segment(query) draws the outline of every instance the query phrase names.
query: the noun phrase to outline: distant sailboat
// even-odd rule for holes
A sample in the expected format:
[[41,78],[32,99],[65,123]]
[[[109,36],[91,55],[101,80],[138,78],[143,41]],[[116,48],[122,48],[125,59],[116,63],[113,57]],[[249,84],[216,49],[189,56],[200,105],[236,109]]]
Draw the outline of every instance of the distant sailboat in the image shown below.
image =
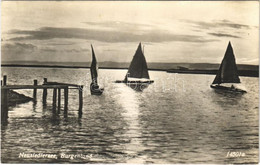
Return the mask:
[[211,88],[219,89],[224,90],[239,92],[245,93],[246,91],[238,88],[233,85],[236,84],[240,83],[240,79],[239,78],[236,64],[235,59],[234,52],[233,54],[233,49],[230,42],[229,43],[226,52],[216,76],[211,86]]
[[130,65],[127,73],[124,80],[117,80],[116,83],[125,83],[131,87],[137,90],[141,91],[145,88],[150,84],[154,82],[153,80],[150,80],[147,64],[142,50],[141,43],[139,43],[139,45],[133,58]]
[[100,95],[102,94],[104,90],[103,88],[99,88],[98,81],[97,82],[98,78],[98,66],[94,51],[93,47],[91,44],[92,54],[92,61],[90,69],[91,73],[92,83],[90,85],[90,90],[92,95]]

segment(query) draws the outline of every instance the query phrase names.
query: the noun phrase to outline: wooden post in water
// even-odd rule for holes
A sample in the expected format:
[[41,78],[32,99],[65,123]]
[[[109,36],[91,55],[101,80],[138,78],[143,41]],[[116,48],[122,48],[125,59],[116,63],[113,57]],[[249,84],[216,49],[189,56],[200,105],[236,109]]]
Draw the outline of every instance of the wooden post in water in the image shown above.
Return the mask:
[[[7,89],[1,89],[1,120],[3,123],[7,122],[8,116],[8,98],[9,90]],[[6,86],[7,84],[7,75],[4,75],[3,78],[3,86]]]
[[8,98],[9,90],[7,89],[3,89],[2,87],[1,92],[1,122],[5,123],[6,121],[7,123],[8,115]]
[[[47,101],[46,102],[47,96],[47,89],[43,89],[43,97],[42,102],[43,100],[43,105],[46,105]],[[44,78],[44,83],[43,84],[47,83],[47,78]]]
[[83,86],[79,86],[79,109],[78,114],[80,119],[82,117],[82,113],[83,101]]
[[56,113],[56,109],[57,95],[57,88],[53,88],[53,113]]
[[61,88],[58,88],[58,114],[60,114],[61,100]]
[[64,117],[67,117],[68,111],[68,86],[64,88]]
[[7,84],[7,76],[5,74],[3,77],[3,86],[6,86]]
[[[37,99],[37,89],[35,89],[37,88],[33,89],[33,99],[35,103]],[[34,86],[37,86],[37,80],[34,80]]]

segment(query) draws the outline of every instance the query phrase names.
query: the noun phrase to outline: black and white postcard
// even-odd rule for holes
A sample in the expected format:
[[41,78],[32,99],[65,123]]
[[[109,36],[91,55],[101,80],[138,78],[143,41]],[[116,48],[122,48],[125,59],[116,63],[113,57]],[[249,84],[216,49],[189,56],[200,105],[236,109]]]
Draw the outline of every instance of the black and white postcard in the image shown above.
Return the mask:
[[259,1],[13,1],[3,0],[1,4],[1,163],[50,163],[125,164],[258,164],[259,158],[259,13]]

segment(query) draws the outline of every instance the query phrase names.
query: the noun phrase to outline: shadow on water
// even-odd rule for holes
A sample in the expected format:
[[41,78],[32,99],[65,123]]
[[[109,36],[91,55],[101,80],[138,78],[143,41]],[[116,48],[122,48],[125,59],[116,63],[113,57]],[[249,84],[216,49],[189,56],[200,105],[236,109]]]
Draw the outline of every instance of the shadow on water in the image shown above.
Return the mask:
[[142,84],[136,83],[133,84],[129,83],[125,85],[127,86],[134,90],[138,92],[142,92],[144,89],[148,88],[149,84],[145,83],[140,83]]
[[230,106],[239,104],[240,100],[242,99],[245,94],[236,92],[221,90],[212,90],[212,95],[213,101],[214,101],[220,105],[223,106],[223,104],[225,104],[230,105]]
[[239,97],[245,94],[245,93],[231,91],[225,90],[219,90],[215,89],[213,90],[216,94],[228,97],[234,96],[232,97]]

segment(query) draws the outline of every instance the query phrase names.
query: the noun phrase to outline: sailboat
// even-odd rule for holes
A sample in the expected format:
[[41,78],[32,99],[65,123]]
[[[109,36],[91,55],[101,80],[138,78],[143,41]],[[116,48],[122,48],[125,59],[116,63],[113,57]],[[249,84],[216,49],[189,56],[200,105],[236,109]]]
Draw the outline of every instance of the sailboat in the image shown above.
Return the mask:
[[145,57],[143,52],[141,43],[139,43],[138,47],[132,60],[127,73],[124,80],[118,80],[114,82],[117,83],[124,83],[131,87],[131,88],[141,91],[145,88],[149,86],[148,85],[154,82],[153,80],[150,80],[148,69]]
[[228,46],[221,64],[216,76],[213,82],[210,87],[216,89],[231,91],[245,93],[246,91],[242,89],[240,89],[234,84],[239,84],[240,82],[239,75],[238,77],[238,72],[235,60],[235,55],[234,57],[233,49],[230,42],[229,42]]
[[98,78],[98,66],[94,51],[93,47],[91,44],[92,54],[92,61],[90,69],[91,73],[92,83],[91,82],[90,87],[91,95],[100,95],[102,94],[104,90],[103,88],[99,88],[98,81],[97,82]]

